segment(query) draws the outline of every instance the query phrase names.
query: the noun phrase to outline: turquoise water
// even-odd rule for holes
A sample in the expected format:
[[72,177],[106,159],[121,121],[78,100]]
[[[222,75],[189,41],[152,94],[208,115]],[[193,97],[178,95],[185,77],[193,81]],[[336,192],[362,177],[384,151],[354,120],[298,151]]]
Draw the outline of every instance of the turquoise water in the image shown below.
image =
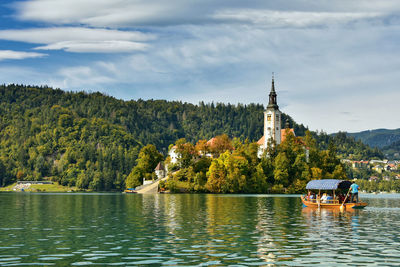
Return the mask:
[[360,195],[369,205],[366,209],[343,213],[324,210],[303,209],[298,196],[248,195],[185,195],[163,194],[156,195],[90,194],[54,194],[0,193],[0,266],[36,265],[41,266],[49,265],[62,266],[89,265],[190,266],[194,265],[269,266],[302,266],[306,265],[321,266],[400,266],[400,195]]

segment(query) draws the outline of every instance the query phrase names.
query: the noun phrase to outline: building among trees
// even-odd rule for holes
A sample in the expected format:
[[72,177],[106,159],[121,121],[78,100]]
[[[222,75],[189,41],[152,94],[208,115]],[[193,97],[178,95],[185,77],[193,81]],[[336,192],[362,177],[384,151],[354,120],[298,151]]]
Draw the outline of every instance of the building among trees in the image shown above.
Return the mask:
[[155,173],[157,177],[157,179],[161,179],[165,177],[166,175],[166,169],[165,171],[164,163],[160,161],[156,167],[155,169]]
[[261,157],[264,152],[268,147],[277,145],[281,144],[284,140],[287,132],[286,129],[290,129],[288,130],[295,135],[294,129],[290,128],[289,121],[287,120],[285,125],[285,129],[281,129],[281,124],[282,114],[277,103],[277,94],[275,90],[274,80],[274,76],[272,76],[272,81],[271,90],[269,94],[269,102],[265,111],[264,112],[264,135],[259,139],[257,143],[259,146],[258,156]]

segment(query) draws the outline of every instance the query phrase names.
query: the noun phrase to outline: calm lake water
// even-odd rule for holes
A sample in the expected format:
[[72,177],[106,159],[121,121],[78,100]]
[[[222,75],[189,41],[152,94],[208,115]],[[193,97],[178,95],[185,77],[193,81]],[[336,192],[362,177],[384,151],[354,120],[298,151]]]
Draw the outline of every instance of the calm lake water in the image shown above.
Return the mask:
[[400,195],[360,195],[369,205],[366,209],[343,213],[324,210],[303,209],[298,196],[250,195],[178,195],[170,194],[148,195],[98,194],[56,194],[0,193],[0,266],[54,265],[59,266],[82,265],[143,265],[160,266],[192,265],[271,266],[302,266],[306,265],[321,266],[367,266],[400,266]]

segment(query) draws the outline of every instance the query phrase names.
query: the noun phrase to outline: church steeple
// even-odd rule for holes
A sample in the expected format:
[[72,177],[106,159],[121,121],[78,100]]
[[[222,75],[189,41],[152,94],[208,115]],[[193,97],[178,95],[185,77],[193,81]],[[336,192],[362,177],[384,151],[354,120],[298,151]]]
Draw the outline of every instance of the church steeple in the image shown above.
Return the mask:
[[264,136],[260,139],[259,143],[261,143],[261,150],[258,152],[262,153],[266,148],[281,144],[281,113],[278,106],[277,101],[277,95],[275,89],[274,79],[274,75],[272,72],[272,79],[271,90],[269,94],[269,101],[266,109],[264,112]]
[[269,95],[269,102],[267,108],[267,109],[270,108],[277,109],[279,108],[277,104],[277,95],[275,90],[274,79],[274,75],[272,72],[272,80],[271,91]]
[[285,124],[285,129],[290,129],[290,122],[288,118],[287,117]]

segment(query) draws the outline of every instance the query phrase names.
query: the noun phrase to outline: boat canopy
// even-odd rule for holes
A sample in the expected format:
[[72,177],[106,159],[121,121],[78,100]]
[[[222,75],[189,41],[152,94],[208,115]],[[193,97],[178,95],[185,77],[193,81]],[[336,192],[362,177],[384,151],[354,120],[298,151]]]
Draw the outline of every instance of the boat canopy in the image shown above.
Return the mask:
[[343,180],[331,179],[325,179],[321,180],[313,180],[307,183],[306,189],[328,190],[345,189],[349,189],[350,185],[351,187],[352,182]]

